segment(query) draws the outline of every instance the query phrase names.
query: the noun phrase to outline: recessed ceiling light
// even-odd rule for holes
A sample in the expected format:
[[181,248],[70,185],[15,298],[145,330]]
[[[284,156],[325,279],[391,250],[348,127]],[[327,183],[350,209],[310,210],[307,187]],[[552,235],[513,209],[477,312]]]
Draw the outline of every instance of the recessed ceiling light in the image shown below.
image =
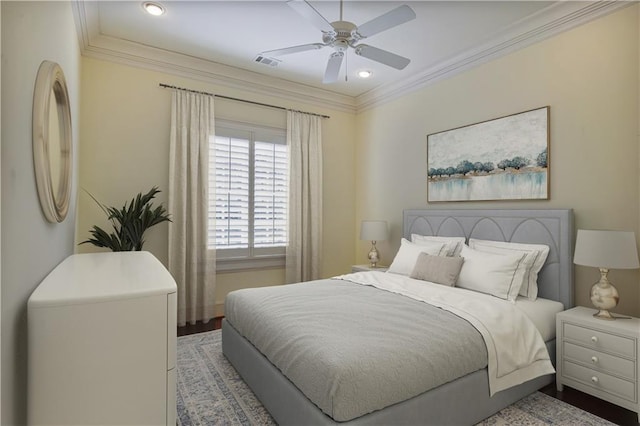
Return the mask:
[[143,2],[143,7],[146,12],[154,16],[160,16],[164,14],[165,10],[163,6],[157,3],[151,2],[145,2],[144,4]]
[[367,78],[371,77],[372,73],[371,71],[367,70],[362,70],[357,73],[358,77],[363,78]]

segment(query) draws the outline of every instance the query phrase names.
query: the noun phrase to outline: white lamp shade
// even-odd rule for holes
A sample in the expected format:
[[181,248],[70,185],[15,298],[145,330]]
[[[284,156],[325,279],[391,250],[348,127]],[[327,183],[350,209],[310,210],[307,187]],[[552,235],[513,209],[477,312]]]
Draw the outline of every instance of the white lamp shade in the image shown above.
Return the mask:
[[635,233],[631,231],[580,230],[578,230],[574,255],[574,263],[580,265],[609,269],[636,269],[640,267],[635,237]]
[[361,225],[360,236],[360,240],[381,241],[386,240],[387,236],[387,221],[362,221]]

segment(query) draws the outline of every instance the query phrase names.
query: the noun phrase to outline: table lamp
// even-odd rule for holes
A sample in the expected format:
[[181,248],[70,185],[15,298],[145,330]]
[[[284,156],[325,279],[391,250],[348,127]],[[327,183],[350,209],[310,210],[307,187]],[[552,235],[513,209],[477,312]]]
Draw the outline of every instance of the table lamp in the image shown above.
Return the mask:
[[387,239],[387,221],[362,221],[361,225],[360,236],[360,240],[371,240],[372,246],[368,254],[369,263],[371,268],[376,268],[380,258],[376,246],[376,241],[382,241]]
[[640,267],[636,244],[635,233],[630,231],[584,230],[578,230],[574,255],[574,264],[595,267],[599,268],[601,276],[599,281],[592,286],[590,298],[592,303],[598,310],[594,317],[606,320],[616,319],[608,312],[618,304],[619,298],[618,292],[608,279],[607,275],[610,269],[636,269]]

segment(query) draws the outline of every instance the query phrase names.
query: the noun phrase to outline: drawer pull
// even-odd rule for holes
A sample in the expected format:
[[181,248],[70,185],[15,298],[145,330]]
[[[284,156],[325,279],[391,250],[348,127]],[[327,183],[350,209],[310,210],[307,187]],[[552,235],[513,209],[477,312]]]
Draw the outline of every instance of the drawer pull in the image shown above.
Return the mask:
[[598,338],[597,336],[593,336],[592,335],[591,340],[593,343],[597,343],[598,342]]
[[598,357],[594,356],[591,359],[591,360],[594,364],[597,363],[598,363]]
[[599,379],[595,376],[594,375],[591,379],[592,382],[597,384],[599,381]]

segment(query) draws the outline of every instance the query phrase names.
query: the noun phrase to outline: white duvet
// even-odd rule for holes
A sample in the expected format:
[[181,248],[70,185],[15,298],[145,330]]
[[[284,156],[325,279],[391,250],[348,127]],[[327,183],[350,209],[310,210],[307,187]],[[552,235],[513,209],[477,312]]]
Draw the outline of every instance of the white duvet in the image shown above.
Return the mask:
[[491,396],[500,391],[543,375],[555,373],[545,344],[539,332],[529,318],[512,303],[492,296],[464,289],[445,286],[414,279],[401,275],[374,271],[375,272],[362,272],[339,276],[335,278],[392,292],[442,308],[463,318],[473,325],[481,334],[485,342],[488,355],[488,368],[490,392]]

